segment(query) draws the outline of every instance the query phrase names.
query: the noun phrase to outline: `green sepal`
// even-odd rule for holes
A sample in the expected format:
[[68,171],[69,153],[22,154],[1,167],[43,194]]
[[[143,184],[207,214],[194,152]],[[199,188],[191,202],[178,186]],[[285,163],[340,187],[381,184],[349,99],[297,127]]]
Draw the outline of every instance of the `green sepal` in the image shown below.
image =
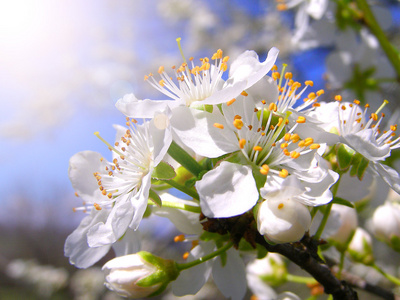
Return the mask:
[[201,111],[205,111],[211,113],[213,112],[213,105],[207,104],[201,104],[201,102],[198,103],[200,104],[195,105],[191,104],[190,107],[191,108],[196,109]]
[[269,252],[265,249],[266,248],[260,245],[261,244],[256,244],[257,255],[257,259],[261,259],[265,257],[268,253]]
[[340,170],[347,170],[350,166],[351,165],[353,156],[355,152],[354,150],[350,148],[343,144],[340,144],[337,148],[336,150],[337,158],[338,165]]
[[365,251],[360,252],[351,250],[350,248],[347,250],[351,257],[355,262],[358,262],[368,266],[370,266],[374,264],[374,259],[372,246],[365,240],[367,239],[363,239],[362,244],[363,242],[363,250]]
[[368,160],[365,158],[363,156],[358,166],[357,171],[357,176],[359,180],[362,180],[366,170],[369,164],[369,160]]
[[159,207],[162,207],[162,201],[158,194],[151,189],[149,191],[149,199],[153,202]]
[[145,251],[141,251],[137,253],[141,258],[158,269],[150,275],[140,280],[136,284],[139,286],[144,287],[148,287],[156,285],[162,283],[159,289],[151,295],[155,295],[163,291],[168,284],[170,282],[174,280],[178,277],[180,272],[175,261],[171,260],[164,259],[154,255],[151,253]]
[[215,241],[216,244],[222,244],[230,239],[228,234],[223,235],[216,233],[205,231],[201,234],[200,238],[201,240],[206,241]]
[[354,205],[349,201],[339,197],[334,197],[332,201],[333,204],[337,204],[347,206],[351,208],[354,208]]
[[163,161],[161,161],[154,169],[151,177],[160,180],[170,180],[174,178],[175,178],[176,174],[174,168],[170,165],[167,163]]
[[396,236],[397,235],[392,235],[390,238],[390,242],[391,246],[395,251],[400,252],[400,237]]

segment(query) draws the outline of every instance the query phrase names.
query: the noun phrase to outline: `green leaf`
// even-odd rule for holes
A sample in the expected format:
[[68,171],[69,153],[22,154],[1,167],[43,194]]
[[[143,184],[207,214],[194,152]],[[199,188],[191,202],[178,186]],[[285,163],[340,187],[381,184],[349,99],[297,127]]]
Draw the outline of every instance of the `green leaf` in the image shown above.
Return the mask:
[[343,199],[339,197],[334,197],[332,201],[333,204],[337,204],[347,206],[351,208],[354,208],[354,205],[350,202],[347,200]]
[[167,163],[163,161],[161,161],[155,168],[152,174],[152,178],[154,178],[160,180],[169,180],[173,179],[176,175],[176,174],[173,167]]
[[390,239],[391,245],[394,250],[398,252],[400,252],[400,238],[398,236],[392,235]]
[[155,203],[158,207],[161,207],[162,205],[162,201],[158,194],[151,189],[149,191],[149,199]]
[[337,160],[340,170],[346,170],[351,164],[354,153],[354,152],[355,151],[348,147],[343,144],[340,144],[337,148]]

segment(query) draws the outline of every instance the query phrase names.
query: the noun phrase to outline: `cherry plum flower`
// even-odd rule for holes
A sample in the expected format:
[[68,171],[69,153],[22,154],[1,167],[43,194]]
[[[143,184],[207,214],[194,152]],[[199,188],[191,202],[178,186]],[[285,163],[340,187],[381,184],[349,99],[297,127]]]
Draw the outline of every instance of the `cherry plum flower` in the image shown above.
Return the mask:
[[155,111],[165,110],[166,105],[172,109],[178,106],[189,106],[196,107],[208,104],[214,105],[226,102],[237,96],[245,89],[249,88],[257,82],[270,71],[276,60],[279,51],[275,48],[271,48],[265,61],[260,63],[257,54],[253,51],[245,51],[231,64],[228,78],[225,82],[222,77],[224,72],[228,69],[229,56],[223,56],[222,50],[218,50],[211,58],[214,63],[210,62],[210,58],[204,58],[200,59],[201,65],[197,66],[191,58],[189,63],[185,62],[178,68],[174,67],[172,69],[175,79],[174,81],[162,65],[158,71],[159,77],[156,81],[154,74],[145,75],[145,80],[149,82],[153,87],[171,99],[162,101],[152,100],[147,99],[143,100],[138,100],[133,94],[129,94],[118,100],[116,104],[117,108],[128,117],[139,118],[145,118],[152,117]]
[[104,141],[113,152],[113,161],[109,162],[102,158],[100,154],[90,151],[81,152],[73,156],[70,161],[69,176],[76,193],[84,200],[84,206],[78,209],[91,212],[92,219],[85,221],[84,234],[90,247],[100,247],[114,243],[126,232],[127,228],[137,229],[146,208],[151,184],[151,178],[153,170],[161,161],[164,157],[172,140],[167,115],[159,112],[151,121],[139,125],[135,124],[135,120],[127,122],[128,129],[121,126],[117,126],[117,140],[113,146]]

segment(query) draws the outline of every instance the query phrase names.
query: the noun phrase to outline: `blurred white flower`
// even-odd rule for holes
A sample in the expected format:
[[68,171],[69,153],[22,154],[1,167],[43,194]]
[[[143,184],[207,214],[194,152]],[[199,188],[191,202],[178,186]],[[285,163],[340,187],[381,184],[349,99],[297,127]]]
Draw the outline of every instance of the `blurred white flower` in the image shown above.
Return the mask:
[[384,205],[379,206],[375,211],[373,215],[371,224],[374,235],[379,239],[390,245],[396,249],[400,251],[400,246],[399,242],[400,238],[400,204],[388,201],[386,201]]
[[328,239],[337,243],[339,247],[344,246],[349,242],[354,233],[356,229],[358,224],[358,220],[357,213],[354,209],[347,206],[337,204],[333,204],[331,209],[331,213],[339,214],[339,218],[340,226],[335,233],[329,236]]

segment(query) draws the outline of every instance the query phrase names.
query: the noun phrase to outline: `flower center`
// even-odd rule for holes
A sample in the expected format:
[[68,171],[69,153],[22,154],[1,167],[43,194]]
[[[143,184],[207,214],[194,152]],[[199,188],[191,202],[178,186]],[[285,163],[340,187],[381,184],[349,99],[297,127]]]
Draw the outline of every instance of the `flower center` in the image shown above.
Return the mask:
[[177,68],[173,65],[172,69],[175,76],[175,80],[166,72],[164,67],[160,65],[158,72],[161,80],[156,80],[153,74],[151,73],[145,76],[145,80],[149,82],[152,86],[167,96],[177,101],[183,101],[183,105],[190,106],[192,102],[204,100],[213,94],[220,86],[223,81],[222,76],[227,69],[228,56],[223,57],[223,52],[220,48],[216,53],[214,53],[211,59],[215,63],[210,63],[210,59],[206,57],[200,59],[200,65],[195,65],[192,57],[189,59],[190,63],[188,64],[185,58],[181,66]]

